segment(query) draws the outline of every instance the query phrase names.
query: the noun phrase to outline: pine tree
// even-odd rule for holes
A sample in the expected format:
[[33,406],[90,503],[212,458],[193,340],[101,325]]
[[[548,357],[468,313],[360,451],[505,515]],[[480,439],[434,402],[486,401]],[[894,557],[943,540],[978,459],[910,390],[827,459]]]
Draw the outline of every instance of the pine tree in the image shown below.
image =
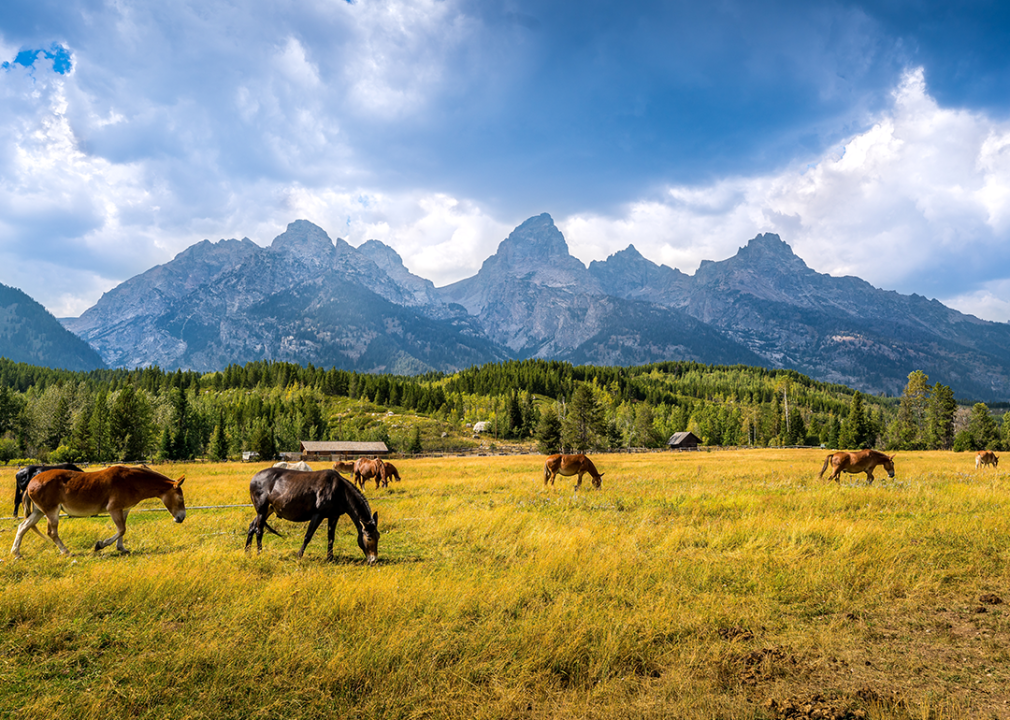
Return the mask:
[[562,446],[571,449],[582,452],[604,444],[606,430],[603,411],[596,399],[592,389],[587,384],[581,384],[576,389],[568,406],[568,412],[562,424]]
[[908,382],[902,395],[895,427],[895,435],[890,442],[896,447],[902,449],[924,449],[927,445],[928,428],[927,423],[927,413],[929,406],[929,392],[928,377],[923,372],[916,370],[908,375]]
[[950,388],[938,382],[932,387],[926,411],[926,440],[928,449],[939,449],[948,450],[952,449],[954,442],[954,422],[957,405],[953,392]]
[[414,425],[411,432],[411,436],[407,448],[407,452],[411,454],[417,454],[423,452],[423,448],[420,433],[419,425]]
[[999,434],[997,426],[985,403],[976,403],[972,409],[968,424],[966,429],[971,439],[972,445],[971,450],[983,450],[995,447],[999,440]]
[[547,406],[541,414],[535,433],[539,451],[544,454],[553,454],[559,452],[561,445],[561,430],[562,424],[557,412],[553,406]]
[[224,426],[224,416],[220,416],[214,428],[208,450],[209,459],[216,461],[223,461],[227,460],[228,450],[228,444]]
[[852,399],[848,416],[842,424],[839,441],[841,447],[849,449],[867,448],[872,446],[872,432],[866,414],[862,394],[856,390]]

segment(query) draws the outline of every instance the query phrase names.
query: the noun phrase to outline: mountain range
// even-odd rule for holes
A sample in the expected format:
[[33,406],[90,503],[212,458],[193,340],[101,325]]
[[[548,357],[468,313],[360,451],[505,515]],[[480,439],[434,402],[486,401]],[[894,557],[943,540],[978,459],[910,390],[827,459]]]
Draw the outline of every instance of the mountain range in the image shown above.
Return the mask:
[[900,394],[911,370],[922,370],[963,397],[989,400],[1010,398],[1010,327],[957,312],[932,299],[880,290],[855,277],[832,277],[810,269],[776,234],[757,235],[728,260],[703,262],[693,276],[649,261],[632,246],[587,266],[570,254],[566,241],[547,213],[518,225],[474,276],[441,288],[409,272],[395,250],[373,239],[356,248],[305,220],[296,220],[265,249],[247,239],[197,242],[172,260],[120,284],[79,317],[62,320],[65,327],[94,347],[108,366],[182,368],[210,371],[255,360],[279,360],[371,372],[412,373],[444,371],[512,358],[551,358],[581,364],[628,365],[667,360],[793,368],[816,379],[845,384],[872,393]]

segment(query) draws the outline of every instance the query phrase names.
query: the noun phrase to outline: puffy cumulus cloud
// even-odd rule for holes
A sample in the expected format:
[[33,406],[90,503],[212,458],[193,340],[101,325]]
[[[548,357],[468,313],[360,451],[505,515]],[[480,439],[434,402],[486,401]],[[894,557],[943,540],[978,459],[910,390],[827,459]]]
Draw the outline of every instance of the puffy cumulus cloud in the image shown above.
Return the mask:
[[1010,122],[978,112],[940,107],[928,92],[922,69],[908,71],[893,93],[893,104],[868,128],[825,157],[770,175],[728,178],[704,187],[668,187],[659,197],[628,204],[620,217],[577,214],[560,222],[574,253],[585,260],[607,256],[633,242],[645,256],[692,273],[702,259],[725,259],[758,232],[777,232],[811,268],[835,275],[855,274],[877,286],[906,293],[917,292],[989,319],[1010,320],[1010,305],[999,297],[1010,287],[1010,212],[1006,201],[1010,196]]

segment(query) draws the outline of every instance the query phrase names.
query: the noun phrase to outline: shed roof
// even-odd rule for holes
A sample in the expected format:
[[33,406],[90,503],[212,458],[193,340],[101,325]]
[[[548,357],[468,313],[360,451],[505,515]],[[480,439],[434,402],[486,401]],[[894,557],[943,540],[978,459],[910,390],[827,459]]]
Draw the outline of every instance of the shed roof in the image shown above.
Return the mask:
[[673,434],[667,444],[670,445],[678,445],[690,440],[693,438],[694,443],[698,444],[701,440],[690,431],[684,431]]
[[328,453],[386,453],[390,451],[385,443],[380,441],[372,442],[323,441],[300,441],[301,452]]

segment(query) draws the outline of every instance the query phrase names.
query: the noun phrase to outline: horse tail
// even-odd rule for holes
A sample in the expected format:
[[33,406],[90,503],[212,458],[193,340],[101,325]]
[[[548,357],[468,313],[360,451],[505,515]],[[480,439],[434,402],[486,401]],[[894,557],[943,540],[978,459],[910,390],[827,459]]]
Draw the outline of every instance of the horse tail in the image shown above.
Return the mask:
[[823,475],[827,468],[834,454],[829,454],[825,460],[823,465],[818,476],[819,478],[823,478]]

